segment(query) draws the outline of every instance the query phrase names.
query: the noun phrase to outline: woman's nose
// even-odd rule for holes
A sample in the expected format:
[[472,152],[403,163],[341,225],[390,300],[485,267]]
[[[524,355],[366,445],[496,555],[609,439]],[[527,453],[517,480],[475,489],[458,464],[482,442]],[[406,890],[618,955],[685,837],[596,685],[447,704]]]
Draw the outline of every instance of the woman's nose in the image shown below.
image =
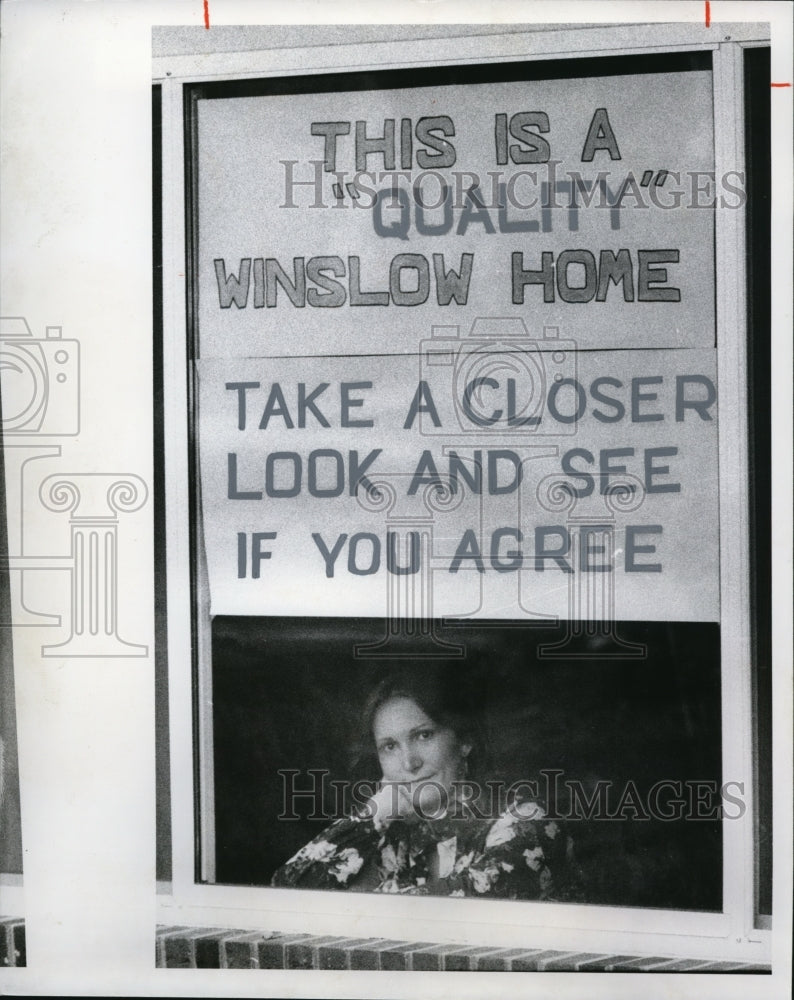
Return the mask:
[[412,774],[418,771],[422,765],[422,759],[420,754],[413,748],[409,747],[404,750],[403,755],[403,767],[406,773]]

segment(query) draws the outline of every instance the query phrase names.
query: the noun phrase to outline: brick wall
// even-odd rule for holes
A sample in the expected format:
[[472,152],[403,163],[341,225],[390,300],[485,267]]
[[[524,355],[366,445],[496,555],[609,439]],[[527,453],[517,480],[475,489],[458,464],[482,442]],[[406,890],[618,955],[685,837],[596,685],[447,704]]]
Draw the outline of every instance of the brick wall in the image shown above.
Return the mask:
[[509,949],[356,938],[210,928],[158,927],[156,938],[156,963],[159,968],[298,969],[416,971],[617,971],[770,973],[770,966],[737,962],[673,958],[662,956],[612,955],[597,953],[555,951],[539,949]]
[[[160,968],[291,969],[415,971],[598,971],[740,973],[769,974],[771,966],[737,962],[675,958],[662,956],[612,955],[587,952],[569,952],[539,949],[511,949],[410,942],[373,938],[356,938],[237,930],[219,928],[157,927],[155,965]],[[26,966],[24,920],[0,916],[0,966]]]
[[25,936],[25,930],[24,921],[18,918],[0,916],[0,967],[21,967],[26,965]]

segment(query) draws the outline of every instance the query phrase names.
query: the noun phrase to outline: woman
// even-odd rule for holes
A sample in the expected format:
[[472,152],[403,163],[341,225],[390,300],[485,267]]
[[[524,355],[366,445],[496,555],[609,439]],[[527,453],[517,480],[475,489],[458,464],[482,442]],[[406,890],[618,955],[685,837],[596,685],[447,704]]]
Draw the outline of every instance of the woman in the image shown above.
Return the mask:
[[533,899],[570,899],[570,843],[558,822],[548,819],[537,802],[513,800],[502,813],[483,808],[474,776],[481,763],[485,744],[476,714],[467,706],[458,675],[400,672],[385,678],[370,695],[364,710],[365,741],[376,758],[381,776],[379,789],[349,816],[339,819],[303,848],[273,875],[273,886],[415,894]]

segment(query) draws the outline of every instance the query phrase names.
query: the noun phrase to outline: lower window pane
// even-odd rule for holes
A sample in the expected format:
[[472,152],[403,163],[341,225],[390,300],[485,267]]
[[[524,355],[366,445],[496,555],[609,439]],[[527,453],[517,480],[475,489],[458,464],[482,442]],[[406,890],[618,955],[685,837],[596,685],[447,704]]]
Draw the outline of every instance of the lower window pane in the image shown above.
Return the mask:
[[[440,679],[479,715],[488,739],[476,765],[479,810],[486,824],[498,819],[516,793],[537,803],[573,844],[568,896],[550,896],[595,904],[714,911],[722,910],[721,788],[725,787],[725,821],[743,812],[742,790],[721,773],[720,634],[717,623],[617,622],[608,633],[593,631],[592,624],[564,622],[553,628],[501,621],[449,627],[437,625],[413,636],[388,636],[381,620],[217,617],[212,628],[213,666],[216,880],[221,883],[265,886],[288,859],[348,810],[354,793],[362,800],[381,776],[383,758],[363,753],[368,734],[361,731],[366,698],[377,684],[394,673]],[[537,899],[533,883],[510,878],[503,883],[505,895]],[[344,877],[338,887],[387,891],[372,873],[368,882]],[[439,894],[462,894],[460,881],[431,881]],[[464,893],[477,895],[470,881]],[[418,888],[405,881],[402,892]]]

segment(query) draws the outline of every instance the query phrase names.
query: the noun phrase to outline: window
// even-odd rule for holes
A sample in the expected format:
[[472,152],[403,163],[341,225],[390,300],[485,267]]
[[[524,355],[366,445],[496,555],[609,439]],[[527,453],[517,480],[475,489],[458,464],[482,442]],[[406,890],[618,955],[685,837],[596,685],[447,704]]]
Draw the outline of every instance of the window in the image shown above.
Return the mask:
[[[563,819],[577,847],[578,892],[554,903],[524,889],[509,900],[416,896],[398,911],[387,895],[347,893],[344,907],[384,935],[410,934],[411,920],[433,921],[441,936],[466,932],[471,940],[590,947],[672,948],[676,954],[755,958],[768,946],[754,919],[769,897],[768,790],[764,775],[766,673],[752,674],[751,636],[763,648],[762,584],[770,543],[746,522],[749,450],[763,463],[764,430],[745,415],[761,412],[767,334],[758,272],[744,269],[745,217],[756,257],[768,243],[759,206],[765,126],[752,124],[752,158],[744,161],[742,90],[754,110],[761,87],[752,27],[720,45],[695,30],[667,26],[651,53],[642,27],[623,35],[620,57],[610,28],[572,33],[546,32],[538,59],[520,32],[491,37],[483,52],[464,35],[442,53],[427,39],[344,47],[329,61],[312,47],[235,55],[233,73],[216,57],[210,76],[172,59],[162,78],[163,138],[164,543],[167,566],[173,901],[180,906],[234,908],[238,923],[299,904],[305,929],[324,929],[324,915],[341,909],[341,893],[268,887],[277,868],[348,808],[353,778],[378,782],[382,765],[356,772],[347,755],[369,688],[407,662],[449,676],[479,705],[492,735],[488,780],[506,791],[531,778],[548,817]],[[742,726],[757,690],[756,736]]]

